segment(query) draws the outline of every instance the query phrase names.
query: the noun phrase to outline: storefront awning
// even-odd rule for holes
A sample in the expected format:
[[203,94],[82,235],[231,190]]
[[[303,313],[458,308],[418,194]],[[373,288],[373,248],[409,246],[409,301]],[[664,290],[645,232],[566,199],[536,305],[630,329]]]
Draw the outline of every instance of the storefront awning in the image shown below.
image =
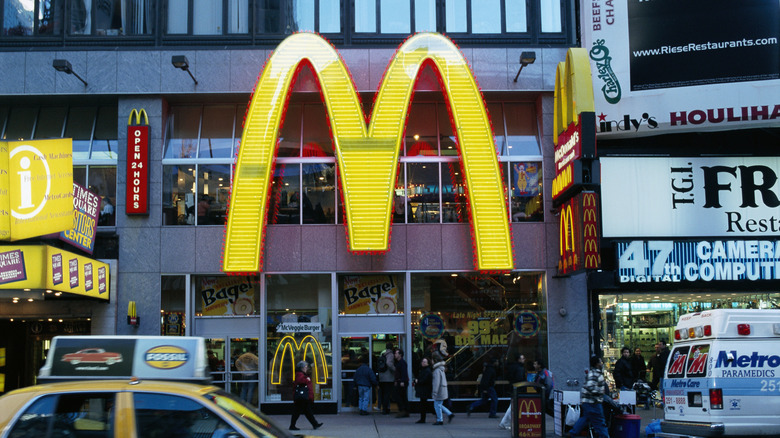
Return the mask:
[[95,298],[102,300],[109,300],[109,265],[99,261],[47,245],[1,245],[0,250],[0,290],[19,289],[43,289]]

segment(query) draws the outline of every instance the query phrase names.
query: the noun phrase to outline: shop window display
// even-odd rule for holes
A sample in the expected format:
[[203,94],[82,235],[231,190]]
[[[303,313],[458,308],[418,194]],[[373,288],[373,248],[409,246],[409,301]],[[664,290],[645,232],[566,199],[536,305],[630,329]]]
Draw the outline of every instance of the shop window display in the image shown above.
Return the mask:
[[485,362],[493,362],[496,366],[498,378],[495,386],[499,397],[509,397],[512,389],[505,378],[505,364],[514,362],[520,353],[526,356],[529,375],[534,376],[530,365],[535,357],[547,362],[547,338],[546,297],[542,274],[533,273],[514,273],[506,275],[492,275],[472,273],[447,274],[441,273],[413,273],[411,278],[412,348],[411,363],[416,364],[421,357],[430,355],[432,343],[444,338],[450,355],[447,361],[450,398],[459,399],[476,397],[477,380]]
[[325,274],[275,274],[265,276],[267,309],[266,374],[266,402],[292,402],[294,390],[293,382],[296,364],[303,360],[310,364],[311,378],[314,385],[315,401],[333,401],[332,332],[331,275]]

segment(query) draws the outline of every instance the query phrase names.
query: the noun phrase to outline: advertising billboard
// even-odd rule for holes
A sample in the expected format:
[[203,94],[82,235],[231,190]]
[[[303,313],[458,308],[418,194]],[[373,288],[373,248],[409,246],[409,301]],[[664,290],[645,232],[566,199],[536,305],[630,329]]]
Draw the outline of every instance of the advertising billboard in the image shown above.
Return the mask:
[[492,130],[483,99],[469,66],[459,49],[446,37],[433,33],[419,33],[406,40],[391,60],[377,94],[368,126],[354,84],[344,63],[335,48],[323,38],[313,33],[297,33],[286,38],[271,55],[259,79],[246,116],[239,154],[236,161],[225,240],[223,271],[231,273],[259,272],[262,265],[262,251],[271,181],[273,175],[279,129],[284,116],[287,99],[301,65],[309,65],[318,80],[331,127],[344,203],[348,250],[359,255],[388,252],[393,195],[407,114],[417,76],[429,64],[440,77],[458,139],[460,163],[468,191],[470,222],[472,227],[475,267],[482,271],[506,271],[514,268],[508,210]]
[[600,138],[612,138],[673,133],[705,129],[719,130],[777,125],[780,117],[780,3],[776,1],[756,0],[735,1],[725,0],[596,0],[582,4],[582,45],[589,51],[597,118],[597,132]]
[[653,237],[660,238],[713,236],[720,237],[776,237],[780,229],[778,210],[780,203],[780,185],[777,181],[780,174],[780,157],[601,157],[601,190],[603,237]]

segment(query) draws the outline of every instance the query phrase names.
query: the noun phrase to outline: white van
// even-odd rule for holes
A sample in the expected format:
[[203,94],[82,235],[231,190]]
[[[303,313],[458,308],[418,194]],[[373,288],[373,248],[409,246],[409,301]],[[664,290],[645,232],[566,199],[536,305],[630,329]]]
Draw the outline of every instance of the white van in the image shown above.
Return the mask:
[[675,329],[675,341],[669,357],[663,382],[664,416],[659,437],[780,436],[780,310],[728,309],[717,309],[681,316]]

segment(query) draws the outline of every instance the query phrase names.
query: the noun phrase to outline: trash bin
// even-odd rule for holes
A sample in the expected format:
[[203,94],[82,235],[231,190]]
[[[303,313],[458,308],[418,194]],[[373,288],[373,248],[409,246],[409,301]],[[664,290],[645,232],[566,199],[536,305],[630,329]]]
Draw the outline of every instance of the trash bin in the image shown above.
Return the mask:
[[610,436],[614,438],[640,438],[640,428],[641,418],[639,415],[627,414],[623,415],[618,415],[613,418],[612,424],[610,432]]

